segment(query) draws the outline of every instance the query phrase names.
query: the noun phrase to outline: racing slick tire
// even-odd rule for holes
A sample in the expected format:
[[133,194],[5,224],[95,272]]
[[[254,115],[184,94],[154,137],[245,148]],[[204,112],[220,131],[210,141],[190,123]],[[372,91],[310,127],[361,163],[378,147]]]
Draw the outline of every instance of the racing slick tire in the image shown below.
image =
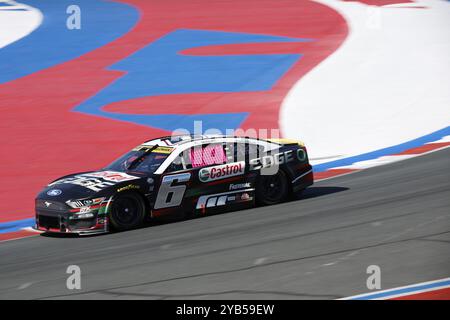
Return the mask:
[[256,182],[256,201],[258,205],[270,205],[279,203],[284,201],[288,197],[289,193],[289,189],[287,181],[287,177],[283,170],[278,170],[277,174],[271,175],[260,175]]
[[144,202],[140,196],[136,193],[128,192],[130,193],[125,193],[118,196],[114,199],[110,214],[110,218],[111,226],[113,230],[120,231],[127,230],[135,228],[139,226],[143,223],[145,216],[145,206]]

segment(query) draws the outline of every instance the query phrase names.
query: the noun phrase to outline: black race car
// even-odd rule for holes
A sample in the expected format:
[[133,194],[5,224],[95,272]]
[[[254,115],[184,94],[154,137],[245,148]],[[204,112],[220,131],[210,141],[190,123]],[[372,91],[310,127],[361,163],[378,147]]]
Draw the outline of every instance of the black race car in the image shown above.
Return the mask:
[[313,184],[312,168],[309,163],[306,149],[302,143],[280,139],[276,140],[266,140],[244,137],[222,136],[170,136],[148,141],[138,146],[101,170],[73,174],[61,178],[51,183],[38,194],[36,201],[36,229],[47,232],[87,234],[107,232],[111,229],[118,230],[132,229],[140,225],[148,218],[167,217],[181,214],[200,215],[251,207],[256,204],[265,205],[280,203],[292,195],[297,195],[308,186]]

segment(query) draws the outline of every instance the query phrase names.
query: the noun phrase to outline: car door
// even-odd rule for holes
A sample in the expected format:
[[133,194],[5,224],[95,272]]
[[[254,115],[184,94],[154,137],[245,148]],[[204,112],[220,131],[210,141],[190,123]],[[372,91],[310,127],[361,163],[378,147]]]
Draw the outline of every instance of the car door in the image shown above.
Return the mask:
[[162,175],[159,189],[154,206],[154,216],[162,215],[170,213],[175,210],[197,214],[212,213],[253,206],[254,200],[254,181],[256,174],[248,171],[248,157],[247,153],[248,147],[243,143],[215,141],[198,145],[184,150],[178,154]]
[[[254,198],[253,191],[253,183],[249,183],[248,176],[249,171],[245,154],[245,148],[238,148],[238,144],[234,142],[215,142],[201,145],[201,149],[191,150],[189,154],[192,168],[192,184],[187,196],[190,200],[191,210],[195,213],[203,214],[238,209],[236,208],[251,206]],[[237,153],[239,149],[243,151],[240,157]]]
[[172,216],[177,215],[183,215],[186,211],[184,207],[187,193],[192,183],[192,170],[186,166],[183,158],[183,154],[182,152],[175,155],[174,159],[169,163],[166,169],[161,173],[157,173],[154,175],[155,183],[158,187],[155,193],[152,197],[152,217]]
[[[208,178],[204,177],[204,173],[210,169],[216,172],[223,165],[228,162],[226,148],[222,142],[212,143],[199,144],[183,150],[173,157],[172,161],[158,178],[158,185],[159,185],[153,206],[152,216],[161,216],[175,213],[176,211],[183,212],[193,212],[197,211],[197,203],[199,198],[212,193],[221,191],[221,184],[216,183],[209,185]],[[211,180],[220,180],[212,176]],[[244,163],[240,165],[245,169]]]

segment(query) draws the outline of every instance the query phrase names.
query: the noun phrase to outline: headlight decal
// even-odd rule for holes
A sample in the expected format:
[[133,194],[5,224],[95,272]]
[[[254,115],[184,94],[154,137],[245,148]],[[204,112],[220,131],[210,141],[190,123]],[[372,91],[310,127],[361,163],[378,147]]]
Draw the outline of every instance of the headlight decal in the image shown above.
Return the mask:
[[100,198],[88,199],[70,200],[66,202],[66,204],[73,208],[78,208],[101,204],[105,199],[105,197],[98,197]]

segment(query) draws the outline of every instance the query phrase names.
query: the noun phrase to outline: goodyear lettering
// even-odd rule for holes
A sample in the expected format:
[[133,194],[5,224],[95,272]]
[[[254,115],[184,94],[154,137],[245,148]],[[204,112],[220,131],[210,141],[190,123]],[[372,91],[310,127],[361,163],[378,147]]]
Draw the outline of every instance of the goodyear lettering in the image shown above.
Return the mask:
[[154,154],[155,153],[170,154],[174,149],[170,147],[169,147],[160,146],[153,150]]
[[[159,146],[156,147],[156,148],[151,151],[154,153],[159,153],[166,154],[170,154],[174,149],[173,147]],[[155,147],[152,145],[142,145],[138,146],[131,150],[136,151],[145,151]]]
[[117,188],[117,192],[121,192],[123,191],[135,189],[139,189],[141,187],[137,185],[128,185],[123,187],[122,187],[118,189]]

